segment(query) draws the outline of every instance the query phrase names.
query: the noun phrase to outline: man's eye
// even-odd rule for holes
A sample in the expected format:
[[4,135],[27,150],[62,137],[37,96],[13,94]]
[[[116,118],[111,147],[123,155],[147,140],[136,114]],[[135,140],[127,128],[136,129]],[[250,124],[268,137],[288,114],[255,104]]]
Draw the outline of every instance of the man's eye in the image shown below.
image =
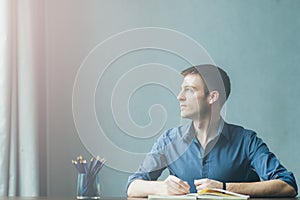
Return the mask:
[[185,88],[185,92],[192,92],[194,91],[190,88]]

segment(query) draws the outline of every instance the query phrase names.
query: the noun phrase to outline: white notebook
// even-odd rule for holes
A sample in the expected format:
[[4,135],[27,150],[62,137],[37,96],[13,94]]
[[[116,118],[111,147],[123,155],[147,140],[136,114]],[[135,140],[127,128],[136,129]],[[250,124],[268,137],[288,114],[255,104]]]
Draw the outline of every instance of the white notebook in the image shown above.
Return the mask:
[[148,200],[168,200],[172,199],[179,200],[188,200],[207,199],[226,199],[245,200],[250,198],[250,196],[249,195],[245,195],[220,189],[211,188],[207,188],[200,191],[197,192],[199,193],[193,193],[185,195],[150,195],[148,196]]

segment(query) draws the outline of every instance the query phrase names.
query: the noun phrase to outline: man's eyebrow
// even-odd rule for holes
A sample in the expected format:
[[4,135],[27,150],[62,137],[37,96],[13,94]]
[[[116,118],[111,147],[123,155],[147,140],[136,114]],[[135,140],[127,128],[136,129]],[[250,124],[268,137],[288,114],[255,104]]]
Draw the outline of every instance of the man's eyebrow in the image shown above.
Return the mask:
[[183,85],[182,88],[190,88],[197,89],[197,87],[195,86],[187,85]]

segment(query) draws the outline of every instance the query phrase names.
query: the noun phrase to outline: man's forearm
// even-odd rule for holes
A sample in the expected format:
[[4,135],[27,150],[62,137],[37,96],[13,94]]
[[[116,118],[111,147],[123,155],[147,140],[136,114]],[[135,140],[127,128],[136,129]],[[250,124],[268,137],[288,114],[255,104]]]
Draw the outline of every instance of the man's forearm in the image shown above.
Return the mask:
[[190,187],[188,183],[172,175],[170,175],[163,181],[150,181],[138,179],[134,180],[129,186],[127,191],[127,195],[130,197],[145,197],[149,195],[149,194],[160,195],[171,195],[188,194],[190,191]]
[[247,194],[251,196],[252,197],[263,197],[261,196],[268,197],[294,197],[297,193],[292,186],[281,180],[269,180],[267,181],[256,182],[246,183],[228,183],[226,184],[227,190],[243,194]]
[[150,194],[159,194],[160,188],[163,186],[162,181],[148,181],[139,179],[135,179],[129,186],[127,192],[128,197],[147,197],[149,193]]

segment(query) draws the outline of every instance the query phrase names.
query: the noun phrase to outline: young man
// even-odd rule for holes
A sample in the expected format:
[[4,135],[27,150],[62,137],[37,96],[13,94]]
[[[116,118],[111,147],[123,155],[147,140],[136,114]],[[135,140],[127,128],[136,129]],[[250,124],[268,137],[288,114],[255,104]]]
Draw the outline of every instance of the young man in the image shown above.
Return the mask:
[[[273,196],[277,197],[286,196],[293,197],[297,195],[297,187],[294,175],[283,167],[273,153],[271,153],[265,143],[251,130],[247,130],[242,127],[230,124],[224,122],[220,114],[221,109],[230,94],[230,81],[228,75],[219,67],[212,65],[199,65],[187,69],[182,72],[184,78],[178,98],[181,110],[181,117],[188,118],[192,120],[191,124],[174,128],[167,131],[161,136],[157,140],[152,149],[138,169],[137,172],[129,177],[127,185],[127,195],[131,197],[144,197],[150,194],[168,195],[181,194],[185,194],[206,188],[219,188],[252,196]],[[156,181],[166,167],[171,174],[163,181]]]

